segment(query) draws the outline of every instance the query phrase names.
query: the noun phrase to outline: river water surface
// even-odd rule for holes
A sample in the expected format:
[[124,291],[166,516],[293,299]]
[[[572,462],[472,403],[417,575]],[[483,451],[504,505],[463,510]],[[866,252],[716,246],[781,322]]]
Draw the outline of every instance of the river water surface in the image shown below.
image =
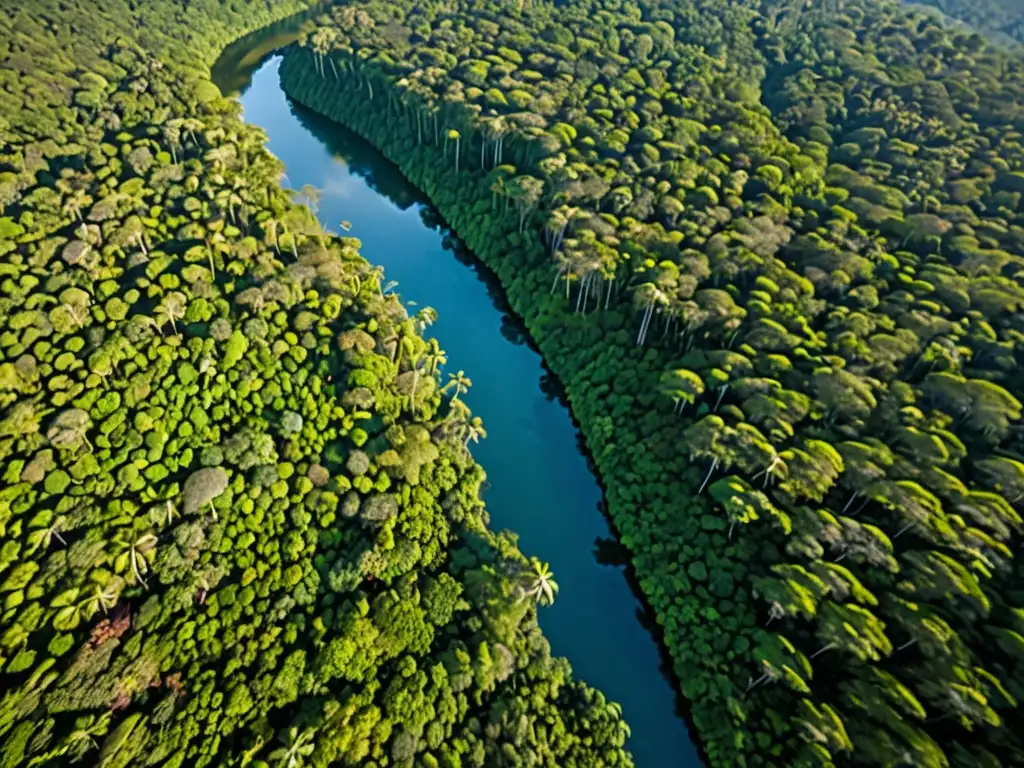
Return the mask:
[[383,267],[404,301],[436,308],[440,318],[427,332],[436,336],[449,357],[445,373],[464,369],[474,384],[464,400],[483,420],[489,436],[471,450],[488,475],[484,495],[494,529],[507,528],[518,533],[521,549],[550,563],[561,590],[554,605],[540,610],[540,623],[556,655],[568,657],[575,674],[621,704],[633,734],[628,745],[639,768],[690,768],[701,764],[681,716],[671,682],[663,675],[658,644],[642,623],[643,608],[629,586],[623,568],[598,563],[597,542],[613,537],[600,509],[601,491],[578,444],[578,435],[566,408],[550,394],[554,389],[537,353],[526,345],[518,322],[510,317],[492,280],[454,253],[425,200],[384,157],[349,131],[289,101],[279,86],[279,57],[265,58],[284,39],[278,33],[233,45],[213,72],[224,92],[238,92],[246,120],[266,130],[270,149],[286,166],[285,184],[298,189],[309,183],[323,191],[318,214],[325,227],[338,233],[342,221],[351,222],[350,236],[361,239],[363,257]]

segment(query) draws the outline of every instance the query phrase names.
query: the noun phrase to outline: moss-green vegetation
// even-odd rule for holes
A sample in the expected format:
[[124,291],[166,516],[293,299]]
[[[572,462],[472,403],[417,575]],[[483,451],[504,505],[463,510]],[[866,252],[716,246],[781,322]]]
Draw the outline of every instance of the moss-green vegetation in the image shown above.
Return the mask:
[[1024,8],[1014,0],[916,0],[920,7],[937,9],[946,23],[964,23],[984,34],[995,43],[1012,48],[1024,41]]
[[595,0],[571,4],[363,3],[335,9],[282,64],[283,85],[297,100],[358,130],[398,163],[502,282],[555,372],[563,379],[608,491],[610,511],[660,623],[707,754],[715,765],[1024,765],[1018,700],[1024,695],[1024,596],[1018,559],[1024,472],[1021,437],[1022,230],[1022,66],[975,36],[886,2],[752,3]]
[[546,566],[521,555],[512,536],[489,533],[479,490],[484,475],[464,447],[479,424],[435,376],[442,351],[418,336],[429,310],[412,317],[357,252],[358,241],[328,235],[279,188],[280,165],[264,149],[261,131],[245,124],[205,76],[205,66],[226,41],[300,7],[301,3],[38,0],[0,3],[0,616],[0,766],[376,766],[630,766],[619,708],[571,677],[567,662],[551,658],[533,607],[553,597],[554,581]]

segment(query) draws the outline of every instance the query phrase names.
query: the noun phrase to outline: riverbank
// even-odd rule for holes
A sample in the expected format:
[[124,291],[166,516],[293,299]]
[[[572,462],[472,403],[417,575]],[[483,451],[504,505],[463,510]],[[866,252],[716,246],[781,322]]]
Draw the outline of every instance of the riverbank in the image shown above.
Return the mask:
[[[754,562],[754,543],[741,536],[728,539],[722,519],[709,515],[702,499],[690,499],[688,514],[678,515],[693,471],[681,450],[669,454],[661,427],[664,414],[653,408],[665,360],[655,347],[638,348],[623,327],[630,325],[620,310],[578,316],[549,290],[553,273],[538,230],[528,225],[522,232],[516,211],[495,211],[489,175],[465,162],[456,175],[450,154],[436,151],[409,152],[417,143],[417,129],[394,95],[380,90],[386,79],[377,76],[369,89],[356,81],[321,76],[309,52],[295,47],[287,54],[281,71],[284,90],[297,101],[362,135],[401,169],[416,186],[423,191],[467,245],[497,275],[515,312],[520,315],[550,368],[562,382],[607,493],[609,511],[620,540],[630,549],[639,584],[661,627],[682,693],[690,700],[692,721],[713,764],[761,764],[757,749],[769,754],[773,746],[762,732],[757,745],[736,722],[735,680],[745,679],[754,664],[749,654],[756,627],[748,596],[734,586],[748,575],[744,562]],[[644,516],[654,516],[658,525],[644,524]]]
[[[287,183],[296,189],[308,184],[322,190],[317,215],[327,227],[343,219],[351,220],[351,235],[360,238],[362,255],[384,269],[386,283],[395,280],[403,301],[436,309],[438,318],[424,333],[439,340],[446,357],[445,371],[464,370],[474,384],[462,398],[482,420],[488,437],[468,447],[487,474],[483,495],[492,528],[513,530],[521,549],[549,563],[561,588],[555,604],[539,611],[538,619],[554,655],[567,657],[575,674],[621,706],[632,733],[628,746],[639,768],[676,768],[700,763],[678,711],[677,690],[663,675],[663,658],[641,617],[643,606],[618,567],[607,566],[594,556],[595,541],[610,541],[613,535],[599,509],[602,494],[565,401],[559,402],[558,386],[519,320],[512,316],[497,278],[465,249],[424,196],[403,178],[397,168],[357,135],[297,104],[289,103],[278,85],[278,60],[270,60],[252,75],[252,86],[240,88],[244,119],[266,131],[270,151],[285,164]],[[260,57],[240,51],[239,60],[257,64]],[[250,41],[254,50],[267,50],[258,34]],[[228,72],[235,83],[245,79]]]

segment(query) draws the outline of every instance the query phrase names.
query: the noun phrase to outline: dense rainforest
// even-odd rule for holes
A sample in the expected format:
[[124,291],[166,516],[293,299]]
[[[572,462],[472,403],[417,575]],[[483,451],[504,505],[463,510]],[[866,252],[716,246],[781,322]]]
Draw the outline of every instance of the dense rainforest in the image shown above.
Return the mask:
[[939,10],[947,23],[961,23],[966,24],[985,35],[989,40],[1005,47],[1013,47],[1024,41],[1024,8],[1015,0],[919,0],[920,6],[924,8],[930,7]]
[[358,131],[391,158],[428,196],[471,249],[495,272],[567,392],[607,490],[609,511],[658,621],[707,757],[713,765],[1015,766],[1024,764],[1024,581],[1019,557],[1024,461],[1021,425],[1024,252],[1024,71],[1019,57],[932,13],[874,0],[832,0],[823,3],[625,0],[546,3],[370,1],[332,8],[284,58],[281,83],[294,99]]
[[483,429],[461,400],[469,381],[463,373],[441,382],[442,348],[421,333],[435,318],[429,307],[412,313],[358,250],[359,241],[325,232],[314,217],[315,191],[284,192],[281,165],[265,149],[263,132],[240,121],[238,103],[224,99],[206,75],[216,54],[236,37],[305,8],[302,2],[3,0],[0,18],[0,667],[0,766],[197,766],[631,766],[619,707],[572,677],[567,661],[552,657],[536,622],[536,606],[552,600],[558,587],[546,565],[520,553],[513,534],[492,534],[479,491],[485,475],[466,447]]

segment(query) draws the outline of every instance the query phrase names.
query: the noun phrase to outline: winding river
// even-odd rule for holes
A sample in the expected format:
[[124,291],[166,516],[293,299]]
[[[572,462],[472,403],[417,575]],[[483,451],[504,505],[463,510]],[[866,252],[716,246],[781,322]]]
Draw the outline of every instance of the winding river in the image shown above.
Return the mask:
[[387,280],[397,280],[403,301],[436,308],[440,319],[430,328],[448,354],[447,372],[464,369],[474,383],[465,400],[483,420],[489,436],[472,450],[487,473],[485,496],[493,527],[517,531],[522,550],[550,563],[561,589],[555,605],[540,611],[540,621],[555,654],[569,658],[575,674],[621,704],[633,734],[628,745],[639,768],[677,768],[701,765],[680,714],[673,685],[663,673],[660,648],[648,628],[650,622],[628,582],[623,566],[603,563],[616,560],[618,550],[601,509],[602,492],[579,445],[578,432],[538,354],[526,342],[521,325],[508,312],[498,286],[453,242],[421,194],[407,183],[398,170],[359,137],[289,101],[279,86],[277,49],[294,38],[300,20],[289,29],[280,25],[230,46],[214,69],[214,79],[224,92],[239,95],[246,120],[265,129],[270,149],[286,165],[285,183],[297,189],[309,183],[322,191],[318,216],[326,227],[338,232],[341,221],[352,222],[350,235],[361,239],[364,258],[385,268]]

